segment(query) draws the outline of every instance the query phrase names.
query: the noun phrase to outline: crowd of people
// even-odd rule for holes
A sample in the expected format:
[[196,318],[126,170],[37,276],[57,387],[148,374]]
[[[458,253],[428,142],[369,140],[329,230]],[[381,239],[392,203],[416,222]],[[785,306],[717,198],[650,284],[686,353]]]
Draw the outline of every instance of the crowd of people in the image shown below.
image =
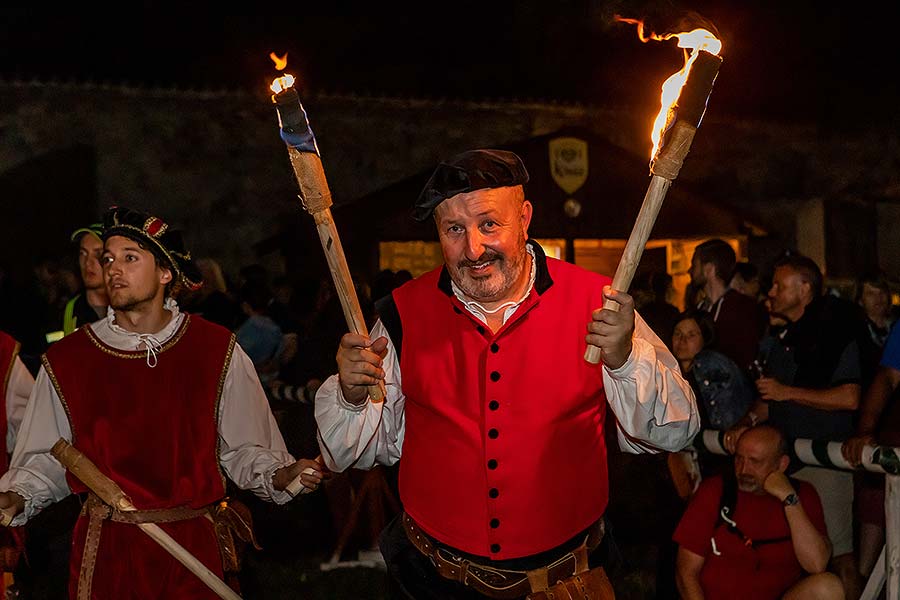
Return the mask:
[[[685,312],[655,324],[661,337],[671,336],[671,347],[695,393],[704,428],[724,431],[724,444],[735,460],[689,449],[670,455],[671,478],[687,508],[677,524],[677,587],[683,597],[769,597],[858,598],[884,542],[884,477],[870,472],[852,472],[803,464],[790,450],[793,439],[842,442],[843,454],[850,464],[859,466],[864,445],[896,445],[899,425],[895,398],[895,344],[900,343],[900,329],[893,328],[897,315],[887,278],[878,272],[862,274],[855,283],[856,294],[849,298],[826,288],[822,272],[813,259],[788,251],[771,265],[766,280],[761,267],[749,262],[737,262],[735,250],[723,239],[710,239],[699,245],[693,253]],[[782,501],[789,494],[811,495],[802,527],[796,527],[786,506],[789,528],[778,535],[757,528],[765,519],[738,504],[738,516],[749,520],[745,534],[720,517],[723,480],[736,477],[747,507],[770,496]],[[805,562],[798,533],[806,530],[805,544],[819,545],[819,535],[828,545],[824,570],[833,574],[835,579],[801,579],[798,573],[816,573]],[[790,485],[770,486],[758,470],[760,461],[772,472],[787,473]],[[746,434],[765,427],[766,435],[754,435],[753,452],[744,449]],[[786,561],[783,551],[793,543],[795,553]],[[766,512],[778,507],[768,499]],[[782,539],[781,546],[763,540]],[[816,529],[805,526],[807,517]]]
[[[893,396],[900,383],[900,334],[887,280],[879,274],[860,277],[852,300],[828,290],[818,264],[792,251],[770,266],[738,261],[734,248],[721,238],[704,241],[693,253],[684,311],[672,305],[670,275],[658,272],[629,292],[611,289],[609,278],[548,257],[528,235],[532,212],[524,163],[512,152],[479,149],[441,161],[414,204],[414,218],[435,223],[446,264],[419,277],[386,269],[357,287],[371,335],[349,333],[330,280],[310,281],[249,263],[229,278],[214,258],[193,259],[180,233],[161,217],[121,207],[110,207],[102,222],[73,226],[71,257],[37,264],[32,289],[3,288],[0,365],[5,370],[6,428],[0,495],[2,564],[24,598],[217,597],[201,579],[139,532],[134,524],[158,524],[226,584],[240,590],[238,563],[253,535],[234,524],[251,522],[243,495],[280,506],[309,491],[336,489],[342,473],[384,472],[387,492],[400,502],[364,545],[379,552],[396,598],[545,598],[578,590],[587,598],[614,598],[608,571],[614,539],[608,508],[618,492],[608,466],[621,453],[662,456],[672,495],[660,501],[662,540],[657,598],[857,598],[884,542],[884,477],[802,464],[790,449],[793,439],[841,441],[847,461],[859,466],[865,445],[900,445],[900,414]],[[132,511],[111,504],[92,480],[64,467],[58,454],[58,441],[74,446],[138,508]],[[305,423],[297,427],[277,390],[285,383],[304,389]],[[730,457],[706,454],[691,443],[702,428],[720,430]],[[351,517],[333,502],[336,529]],[[369,387],[384,383],[385,399],[369,398]],[[584,359],[588,346],[599,348],[599,365]]]

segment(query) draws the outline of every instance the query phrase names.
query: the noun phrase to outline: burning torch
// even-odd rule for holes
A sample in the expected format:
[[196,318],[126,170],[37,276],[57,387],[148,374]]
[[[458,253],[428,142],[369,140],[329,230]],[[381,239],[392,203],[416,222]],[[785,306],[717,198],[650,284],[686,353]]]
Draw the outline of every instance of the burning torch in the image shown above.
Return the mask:
[[[294,77],[286,74],[273,80],[271,89],[274,93],[272,99],[278,113],[281,137],[286,144],[291,165],[300,188],[302,207],[313,216],[321,242],[349,329],[353,332],[368,337],[368,332],[338,233],[331,214],[332,199],[322,164],[318,147],[306,114],[294,85]],[[377,385],[368,386],[369,397],[374,401],[382,401],[385,395],[384,383],[380,381]],[[285,59],[276,60],[276,67],[283,69],[286,64]]]
[[[685,49],[685,66],[662,85],[662,107],[655,120],[651,137],[654,144],[650,165],[651,179],[640,210],[610,286],[616,290],[627,291],[640,261],[643,250],[670,185],[677,177],[706,109],[706,105],[722,61],[718,55],[722,47],[721,41],[704,28],[683,33],[643,36],[643,22],[618,17],[620,21],[637,24],[640,41],[678,39],[678,46]],[[601,352],[599,347],[588,345],[585,355],[585,361],[596,364],[600,362]],[[617,311],[620,305],[612,300],[606,300],[602,308]]]

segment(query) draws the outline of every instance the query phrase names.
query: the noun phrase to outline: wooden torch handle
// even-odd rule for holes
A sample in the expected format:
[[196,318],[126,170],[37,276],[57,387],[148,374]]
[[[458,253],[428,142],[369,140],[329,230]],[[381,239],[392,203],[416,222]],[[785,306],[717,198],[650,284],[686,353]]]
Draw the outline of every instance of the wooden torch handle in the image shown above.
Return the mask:
[[[51,454],[105,503],[122,512],[136,511],[136,508],[117,484],[105,475],[82,453],[61,437],[51,449]],[[240,596],[205,565],[182,546],[155,523],[138,523],[137,526],[197,577],[223,600],[241,600]]]
[[[667,192],[672,182],[668,179],[658,175],[652,175],[644,200],[611,284],[612,289],[627,292],[641,258],[643,250],[654,224]],[[601,348],[589,344],[584,355],[586,361],[593,364],[598,364],[601,359]],[[604,309],[618,311],[620,304],[612,300],[606,300],[603,305]]]
[[61,437],[51,449],[51,454],[68,470],[100,498],[103,502],[120,511],[131,511],[136,510],[129,498],[117,484],[104,474],[81,452]]
[[[307,467],[291,481],[285,489],[286,492],[293,497],[295,497],[300,494],[306,494],[314,491],[310,488],[308,488],[302,483],[301,479],[302,473],[311,474],[315,472],[313,468]],[[317,463],[321,459],[321,455],[318,455],[316,459]]]
[[[348,326],[351,332],[368,337],[369,335],[339,236],[330,209],[332,203],[331,196],[320,157],[313,152],[301,152],[289,145],[288,150],[291,163],[302,194],[304,208],[313,215],[321,243],[344,314]],[[374,385],[368,386],[368,395],[373,402],[382,402],[386,393],[383,380]]]

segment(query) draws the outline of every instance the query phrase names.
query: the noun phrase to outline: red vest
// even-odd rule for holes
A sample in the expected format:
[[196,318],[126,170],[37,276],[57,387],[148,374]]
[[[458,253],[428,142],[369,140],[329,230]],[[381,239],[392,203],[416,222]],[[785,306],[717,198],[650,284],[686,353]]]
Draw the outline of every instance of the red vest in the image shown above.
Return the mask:
[[592,311],[602,305],[602,287],[611,280],[560,261],[538,255],[535,289],[504,326],[495,335],[447,291],[447,275],[435,270],[395,290],[393,296],[402,325],[401,369],[406,421],[399,485],[404,508],[431,536],[452,547],[496,560],[532,555],[559,546],[598,519],[604,512],[608,500],[606,451],[603,433],[606,407],[601,367],[584,361],[586,327]]
[[[122,351],[103,344],[87,324],[51,346],[42,361],[59,395],[70,422],[74,445],[104,473],[116,482],[140,510],[187,506],[201,509],[225,496],[225,482],[218,461],[218,416],[220,399],[235,340],[229,330],[187,314],[180,328],[158,354],[158,364],[152,369],[146,363],[146,351]],[[135,598],[160,596],[214,598],[215,594],[133,525],[107,521],[103,527],[92,589],[94,598]],[[223,571],[211,524],[203,518],[160,525],[218,575]],[[80,518],[75,528],[70,566],[70,590],[74,593],[87,527],[87,518]],[[67,480],[74,493],[88,491],[79,480],[67,472]]]
[[3,377],[3,382],[0,391],[3,404],[0,410],[0,473],[5,473],[8,468],[8,454],[13,450],[6,447],[7,431],[8,424],[7,419],[6,398],[9,381],[20,346],[16,340],[4,332],[0,332],[0,373]]

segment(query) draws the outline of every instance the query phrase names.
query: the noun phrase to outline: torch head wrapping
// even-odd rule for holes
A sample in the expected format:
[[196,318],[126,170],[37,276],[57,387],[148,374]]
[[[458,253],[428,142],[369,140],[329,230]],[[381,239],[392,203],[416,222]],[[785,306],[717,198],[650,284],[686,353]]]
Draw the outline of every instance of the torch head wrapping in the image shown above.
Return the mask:
[[279,116],[280,135],[285,143],[301,152],[309,152],[320,155],[314,135],[310,127],[307,115],[300,101],[299,95],[294,87],[288,87],[281,92],[274,94],[272,98]]
[[708,99],[711,93],[720,67],[724,59],[704,50],[699,50],[698,55],[691,68],[684,86],[681,91],[676,106],[676,119],[684,121],[698,129],[706,109]]
[[700,50],[692,66],[672,112],[662,146],[653,159],[650,167],[651,173],[672,181],[676,179],[691,145],[694,135],[702,120],[719,68],[722,63],[722,58],[704,50]]

